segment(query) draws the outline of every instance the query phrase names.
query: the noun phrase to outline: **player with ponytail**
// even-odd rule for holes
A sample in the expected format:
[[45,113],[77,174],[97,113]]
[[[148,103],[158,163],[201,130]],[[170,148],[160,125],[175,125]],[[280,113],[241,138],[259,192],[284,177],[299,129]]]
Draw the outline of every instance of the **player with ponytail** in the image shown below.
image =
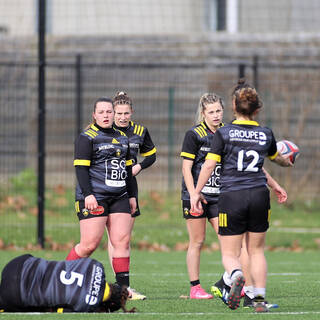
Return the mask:
[[275,139],[272,130],[261,126],[254,120],[262,107],[262,102],[255,88],[246,83],[244,79],[240,79],[232,94],[232,106],[236,119],[230,124],[224,126],[218,130],[213,137],[210,150],[202,167],[195,190],[190,199],[192,211],[200,213],[203,211],[200,200],[204,200],[201,191],[207,182],[217,163],[221,163],[222,167],[220,180],[221,184],[218,204],[219,218],[219,232],[223,266],[230,276],[232,284],[227,303],[232,310],[239,307],[241,292],[245,282],[240,260],[242,241],[245,236],[249,258],[250,273],[254,284],[254,307],[257,312],[264,312],[268,310],[265,300],[267,269],[267,265],[264,253],[265,236],[269,225],[270,198],[267,186],[267,179],[262,167],[266,157],[282,166],[293,166],[288,158],[283,157],[278,153]]

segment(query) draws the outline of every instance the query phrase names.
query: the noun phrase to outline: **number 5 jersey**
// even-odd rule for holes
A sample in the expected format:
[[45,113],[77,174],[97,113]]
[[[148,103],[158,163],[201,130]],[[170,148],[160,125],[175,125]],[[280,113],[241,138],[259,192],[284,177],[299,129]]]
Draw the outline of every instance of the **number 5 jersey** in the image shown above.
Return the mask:
[[54,311],[63,312],[56,309],[62,308],[75,312],[91,312],[96,311],[103,300],[106,286],[104,269],[102,263],[90,258],[84,258],[76,260],[64,261],[48,261],[28,254],[16,258],[10,261],[3,270],[0,291],[1,304],[0,307],[7,311]]

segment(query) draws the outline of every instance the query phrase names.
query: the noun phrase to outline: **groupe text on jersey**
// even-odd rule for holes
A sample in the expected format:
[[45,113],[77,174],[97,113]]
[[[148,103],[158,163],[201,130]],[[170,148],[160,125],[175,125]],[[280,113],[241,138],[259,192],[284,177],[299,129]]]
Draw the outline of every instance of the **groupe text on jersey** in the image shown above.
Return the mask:
[[211,150],[207,155],[207,159],[212,159],[222,163],[221,178],[221,192],[234,191],[245,189],[253,188],[266,185],[266,178],[262,169],[265,157],[269,157],[272,161],[278,154],[275,139],[272,130],[266,127],[262,127],[255,121],[236,120],[231,123],[221,128],[216,132],[212,141]]

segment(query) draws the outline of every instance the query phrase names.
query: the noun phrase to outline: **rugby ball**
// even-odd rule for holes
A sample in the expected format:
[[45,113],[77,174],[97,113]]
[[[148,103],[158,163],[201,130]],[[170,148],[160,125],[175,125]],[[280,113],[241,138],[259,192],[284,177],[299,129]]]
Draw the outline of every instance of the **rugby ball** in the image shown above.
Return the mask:
[[297,145],[290,141],[286,140],[282,140],[278,142],[277,143],[277,148],[278,152],[282,155],[285,155],[289,153],[293,153],[292,154],[289,158],[293,164],[300,154],[299,148]]

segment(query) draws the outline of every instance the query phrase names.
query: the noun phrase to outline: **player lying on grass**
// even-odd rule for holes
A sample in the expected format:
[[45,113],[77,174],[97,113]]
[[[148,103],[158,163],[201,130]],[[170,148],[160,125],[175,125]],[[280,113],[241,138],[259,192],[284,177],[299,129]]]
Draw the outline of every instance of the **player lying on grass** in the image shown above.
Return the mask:
[[121,309],[125,312],[135,312],[134,308],[128,311],[125,307],[128,296],[128,292],[125,286],[121,287],[117,284],[113,284],[105,282],[105,274],[103,265],[99,262],[90,258],[85,258],[69,261],[49,261],[35,257],[29,254],[25,254],[15,258],[8,263],[3,270],[1,275],[0,294],[0,308],[2,312],[56,312],[60,313],[67,312],[113,312]]

